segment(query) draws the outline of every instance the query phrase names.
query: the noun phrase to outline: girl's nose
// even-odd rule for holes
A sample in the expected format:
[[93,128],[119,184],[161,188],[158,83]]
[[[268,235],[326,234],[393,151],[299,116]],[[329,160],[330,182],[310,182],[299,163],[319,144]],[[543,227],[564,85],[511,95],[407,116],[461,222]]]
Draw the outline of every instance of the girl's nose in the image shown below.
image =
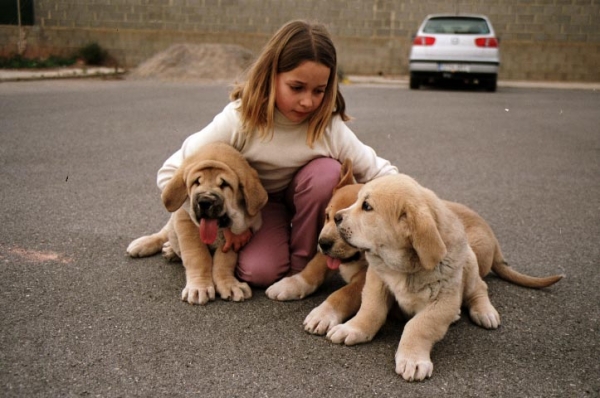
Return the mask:
[[307,94],[305,95],[303,95],[300,101],[300,105],[304,107],[305,108],[311,108],[313,104],[312,94]]

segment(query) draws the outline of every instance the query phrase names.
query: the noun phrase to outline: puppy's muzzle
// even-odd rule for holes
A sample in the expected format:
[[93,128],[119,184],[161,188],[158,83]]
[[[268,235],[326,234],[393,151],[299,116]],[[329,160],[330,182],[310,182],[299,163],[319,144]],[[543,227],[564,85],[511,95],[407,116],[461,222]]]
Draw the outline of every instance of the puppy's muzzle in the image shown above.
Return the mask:
[[202,218],[216,219],[222,216],[224,212],[224,199],[219,195],[212,193],[205,193],[196,195],[193,204],[194,213],[198,222]]
[[354,245],[349,241],[351,236],[351,231],[346,228],[342,227],[341,224],[343,220],[343,215],[338,212],[338,213],[335,214],[334,219],[336,226],[341,238],[350,246],[356,249],[360,249]]
[[318,244],[320,249],[322,253],[326,254],[330,252],[332,247],[333,247],[334,243],[333,241],[329,239],[322,238],[318,240]]

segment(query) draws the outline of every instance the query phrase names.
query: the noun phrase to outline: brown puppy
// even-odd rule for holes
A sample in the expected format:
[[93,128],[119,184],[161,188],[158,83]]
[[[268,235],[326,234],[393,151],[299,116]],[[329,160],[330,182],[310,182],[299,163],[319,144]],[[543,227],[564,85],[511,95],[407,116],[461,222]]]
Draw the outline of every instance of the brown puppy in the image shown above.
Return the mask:
[[269,287],[266,292],[267,296],[272,299],[281,301],[301,299],[313,293],[318,287],[322,285],[326,278],[338,269],[342,277],[347,284],[333,293],[320,305],[311,311],[304,321],[305,330],[311,333],[320,335],[324,334],[334,326],[342,322],[357,312],[360,306],[360,299],[366,273],[367,264],[363,252],[347,244],[340,236],[334,221],[334,217],[337,211],[347,207],[356,201],[357,195],[363,184],[356,184],[353,177],[352,164],[349,159],[342,164],[340,180],[326,209],[325,223],[320,233],[318,243],[319,251],[315,256],[300,273],[283,279]]
[[238,234],[250,229],[256,231],[262,223],[260,210],[267,202],[267,193],[262,186],[256,172],[236,149],[224,143],[212,143],[204,146],[196,153],[185,160],[164,189],[162,199],[167,210],[172,213],[170,220],[160,232],[134,240],[126,250],[131,257],[142,257],[154,254],[162,249],[164,256],[170,259],[180,257],[186,270],[186,285],[182,292],[182,300],[194,304],[204,304],[215,299],[215,287],[222,299],[242,301],[251,297],[252,293],[248,284],[238,281],[233,274],[237,263],[237,254],[232,249],[226,253],[221,250],[224,242],[223,228],[230,228],[232,232]]
[[478,325],[488,329],[498,328],[501,318],[488,299],[487,286],[481,278],[491,269],[504,279],[529,287],[545,287],[557,282],[563,277],[534,278],[519,274],[507,266],[502,256],[498,242],[491,229],[483,219],[465,206],[441,200],[430,190],[423,187],[405,174],[378,178],[368,183],[361,189],[357,202],[336,214],[335,221],[342,237],[352,245],[365,251],[369,265],[360,309],[354,318],[331,329],[327,336],[332,342],[350,345],[370,341],[382,326],[393,303],[397,302],[403,314],[410,318],[404,329],[396,355],[396,372],[408,381],[421,380],[431,376],[433,369],[430,352],[434,344],[443,338],[450,324],[459,319],[461,304],[469,308],[471,319]]

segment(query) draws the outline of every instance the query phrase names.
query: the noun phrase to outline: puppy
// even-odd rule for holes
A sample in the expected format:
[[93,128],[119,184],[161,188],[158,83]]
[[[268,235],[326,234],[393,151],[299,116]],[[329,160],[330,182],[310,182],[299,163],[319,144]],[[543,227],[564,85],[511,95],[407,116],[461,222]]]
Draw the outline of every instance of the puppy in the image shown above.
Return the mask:
[[318,287],[322,285],[326,278],[338,270],[347,284],[333,293],[320,305],[311,311],[304,321],[304,327],[307,332],[322,335],[357,312],[360,306],[360,298],[365,279],[367,263],[363,252],[347,244],[340,236],[334,221],[334,217],[337,211],[347,207],[356,201],[357,195],[363,184],[355,184],[351,162],[348,158],[342,165],[339,182],[326,209],[325,222],[318,239],[318,247],[319,251],[300,273],[283,279],[269,287],[265,293],[270,299],[283,301],[301,299],[313,293]]
[[256,232],[262,224],[260,210],[267,202],[267,193],[261,184],[257,173],[236,149],[224,143],[212,143],[204,146],[196,153],[185,159],[183,163],[166,186],[162,194],[162,201],[168,211],[172,213],[169,221],[160,232],[134,240],[126,250],[131,257],[142,257],[152,255],[163,249],[164,256],[169,259],[180,257],[186,270],[186,285],[182,292],[182,300],[192,304],[204,304],[215,299],[215,289],[223,300],[241,301],[250,298],[252,293],[248,284],[238,281],[234,275],[238,255],[232,249],[225,253],[222,249],[224,242],[223,229],[228,228],[237,235],[249,229]]
[[385,322],[390,307],[396,302],[405,316],[411,319],[406,323],[395,358],[395,371],[407,381],[422,380],[431,376],[433,369],[430,354],[433,345],[443,338],[451,323],[459,319],[462,304],[467,307],[474,323],[488,329],[496,329],[500,324],[499,314],[489,301],[486,284],[481,278],[492,269],[501,277],[517,284],[530,287],[547,287],[563,277],[534,278],[520,274],[508,267],[503,257],[498,243],[491,229],[481,217],[463,205],[440,200],[432,191],[422,187],[413,179],[405,175],[384,176],[368,183],[359,192],[358,200],[351,206],[337,213],[335,219],[340,235],[350,244],[365,251],[369,265],[360,308],[356,316],[344,324],[333,327],[327,335],[332,342],[350,345],[370,341]]

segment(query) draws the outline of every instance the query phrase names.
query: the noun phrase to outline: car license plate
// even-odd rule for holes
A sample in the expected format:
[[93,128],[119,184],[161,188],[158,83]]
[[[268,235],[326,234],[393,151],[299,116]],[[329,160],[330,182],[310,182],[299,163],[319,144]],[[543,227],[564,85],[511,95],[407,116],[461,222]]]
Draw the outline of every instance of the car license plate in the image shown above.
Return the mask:
[[469,65],[462,64],[444,63],[439,63],[438,66],[438,70],[441,72],[453,72],[451,73],[460,72],[470,72],[470,69]]

